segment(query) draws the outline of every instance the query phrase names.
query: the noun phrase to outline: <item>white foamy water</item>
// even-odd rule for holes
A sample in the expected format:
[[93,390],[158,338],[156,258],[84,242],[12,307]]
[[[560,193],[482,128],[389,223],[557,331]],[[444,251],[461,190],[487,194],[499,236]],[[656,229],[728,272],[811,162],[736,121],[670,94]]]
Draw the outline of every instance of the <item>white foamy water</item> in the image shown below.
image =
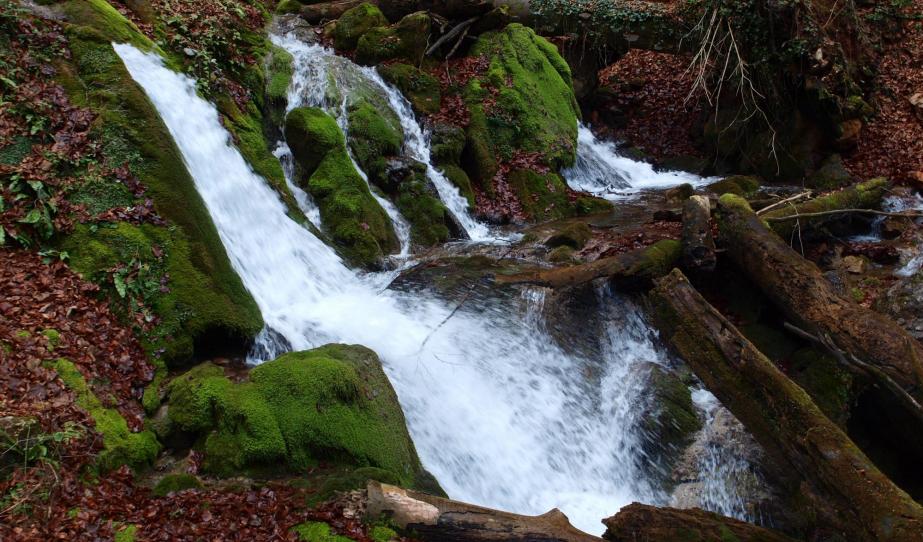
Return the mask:
[[600,521],[631,501],[663,503],[667,496],[651,486],[642,473],[643,453],[634,427],[643,386],[632,366],[663,358],[638,308],[627,299],[611,299],[611,293],[599,292],[604,310],[600,317],[606,332],[599,340],[598,355],[588,358],[565,352],[543,327],[544,289],[525,289],[519,299],[501,301],[490,296],[476,296],[459,308],[428,294],[381,290],[382,275],[359,275],[347,268],[331,248],[288,217],[278,195],[247,164],[220,123],[216,108],[196,95],[194,80],[166,69],[158,57],[118,43],[114,48],[155,106],[174,139],[226,247],[231,263],[259,306],[268,329],[257,339],[264,359],[270,359],[286,348],[302,350],[333,342],[367,345],[378,353],[397,392],[421,460],[452,498],[526,514],[542,513],[555,506],[563,510],[577,527],[597,534],[603,530]]
[[331,50],[320,45],[305,43],[292,36],[271,35],[273,43],[289,52],[294,58],[294,75],[288,98],[288,109],[303,106],[321,107],[336,117],[345,134],[349,128],[345,108],[351,92],[361,87],[365,90],[373,89],[398,118],[404,135],[404,155],[426,165],[426,175],[436,189],[441,200],[472,241],[490,241],[495,239],[489,228],[476,220],[469,213],[467,200],[451,182],[437,169],[433,166],[430,154],[429,136],[421,127],[415,116],[409,103],[398,90],[383,80],[374,68],[356,65],[348,59],[338,56]]
[[570,187],[575,190],[584,191],[609,200],[617,200],[631,197],[644,190],[663,189],[686,183],[698,186],[714,182],[715,178],[704,178],[694,174],[680,171],[656,171],[651,164],[634,160],[623,155],[614,142],[598,139],[586,125],[580,123],[578,130],[577,158],[574,166],[563,171],[562,174]]

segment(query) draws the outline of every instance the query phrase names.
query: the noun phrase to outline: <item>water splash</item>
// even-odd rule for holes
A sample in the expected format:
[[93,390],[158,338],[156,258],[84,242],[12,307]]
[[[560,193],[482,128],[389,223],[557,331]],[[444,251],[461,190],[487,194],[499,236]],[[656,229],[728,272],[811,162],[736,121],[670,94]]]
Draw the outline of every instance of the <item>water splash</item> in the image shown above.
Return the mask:
[[579,124],[578,129],[577,157],[574,166],[563,171],[562,174],[570,187],[575,190],[584,191],[609,200],[617,200],[629,198],[643,190],[662,189],[686,183],[696,186],[707,184],[717,179],[705,178],[690,173],[678,171],[656,171],[651,164],[634,160],[623,155],[614,142],[599,140],[585,124]]

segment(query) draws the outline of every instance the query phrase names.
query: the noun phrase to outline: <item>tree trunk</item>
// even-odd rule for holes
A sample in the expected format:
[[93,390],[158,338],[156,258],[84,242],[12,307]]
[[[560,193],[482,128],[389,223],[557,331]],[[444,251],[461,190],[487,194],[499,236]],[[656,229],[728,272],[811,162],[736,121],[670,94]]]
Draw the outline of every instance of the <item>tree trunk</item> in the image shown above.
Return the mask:
[[633,503],[621,509],[615,516],[602,520],[608,529],[602,538],[614,542],[674,542],[683,540],[712,541],[733,540],[739,542],[795,542],[791,538],[776,532],[741,521],[698,509],[661,508],[637,503]]
[[898,325],[884,315],[861,306],[837,293],[815,265],[795,252],[778,236],[771,232],[742,199],[726,194],[720,199],[718,217],[721,239],[729,255],[738,266],[796,326],[830,342],[832,346],[879,370],[895,382],[919,403],[923,399],[923,346]]
[[777,234],[790,243],[797,237],[799,229],[804,230],[817,227],[828,222],[844,218],[847,214],[797,218],[780,221],[782,217],[845,209],[870,209],[878,206],[889,185],[888,181],[884,179],[874,179],[801,203],[793,203],[785,205],[761,215],[762,219],[767,219],[771,227]]
[[714,270],[716,264],[715,245],[711,231],[710,216],[710,204],[708,198],[704,196],[693,195],[686,200],[683,205],[682,255],[681,262],[683,268],[688,272],[710,272]]
[[538,516],[525,516],[481,507],[376,482],[370,481],[367,487],[367,516],[371,521],[381,517],[389,518],[399,529],[414,532],[414,537],[425,541],[446,542],[510,541],[533,542],[603,542],[600,538],[585,533],[573,527],[563,513],[556,509]]
[[804,515],[816,515],[823,526],[838,531],[845,539],[858,541],[917,542],[923,540],[923,509],[884,475],[835,424],[825,417],[807,394],[783,374],[726,319],[704,299],[677,269],[659,281],[651,296],[658,325],[664,338],[677,350],[707,387],[740,420],[767,452],[780,471],[790,473],[802,481],[802,489],[814,507]]
[[681,251],[680,243],[675,240],[661,240],[647,247],[610,257],[602,258],[593,262],[567,267],[548,269],[512,275],[496,275],[495,282],[505,284],[514,284],[523,283],[556,288],[575,286],[603,277],[610,277],[617,282],[627,286],[648,282],[652,279],[666,274],[678,259]]

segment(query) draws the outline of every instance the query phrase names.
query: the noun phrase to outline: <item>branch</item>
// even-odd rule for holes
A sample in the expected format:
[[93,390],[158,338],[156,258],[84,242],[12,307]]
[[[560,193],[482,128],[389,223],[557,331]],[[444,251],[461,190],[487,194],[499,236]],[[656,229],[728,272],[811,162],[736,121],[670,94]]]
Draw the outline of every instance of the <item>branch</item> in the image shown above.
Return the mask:
[[786,204],[812,195],[812,191],[806,191],[793,196],[782,200],[767,206],[755,212],[759,215],[774,209],[782,206]]
[[923,213],[917,212],[889,212],[870,209],[863,209],[849,208],[818,212],[797,214],[781,217],[767,217],[762,220],[769,222],[776,222],[802,218],[807,218],[825,216],[847,213],[869,214],[894,217],[923,218]]
[[443,35],[431,46],[425,51],[425,56],[431,55],[437,49],[474,23],[480,17],[473,17],[460,23]]

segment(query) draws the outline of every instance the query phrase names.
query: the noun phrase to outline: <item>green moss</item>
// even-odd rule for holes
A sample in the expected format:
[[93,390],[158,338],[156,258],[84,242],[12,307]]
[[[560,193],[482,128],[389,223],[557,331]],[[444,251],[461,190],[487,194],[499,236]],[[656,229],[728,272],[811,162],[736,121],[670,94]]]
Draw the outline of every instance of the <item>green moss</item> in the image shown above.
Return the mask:
[[76,25],[91,27],[100,33],[107,41],[121,43],[129,43],[145,51],[156,51],[163,55],[163,50],[158,47],[138,29],[136,25],[127,19],[105,0],[70,0],[57,4],[57,8],[61,10],[69,21]]
[[114,542],[134,542],[136,538],[137,534],[138,527],[132,523],[121,528],[115,532],[114,538]]
[[574,249],[580,249],[587,243],[592,236],[592,231],[586,223],[582,222],[573,222],[566,225],[546,240],[544,244],[549,247],[569,246]]
[[853,375],[842,367],[835,359],[812,348],[802,348],[792,355],[791,364],[795,382],[807,392],[825,415],[842,427],[846,426],[853,398]]
[[234,384],[215,366],[205,364],[175,380],[169,386],[169,415],[173,428],[204,437],[204,467],[211,472],[228,475],[245,468],[274,468],[281,464],[296,471],[310,467],[321,459],[356,465],[372,466],[387,470],[405,485],[412,485],[422,469],[407,431],[397,398],[374,353],[359,346],[330,345],[309,351],[287,354],[251,370],[250,381]]
[[751,195],[759,189],[760,185],[759,181],[755,177],[747,176],[731,176],[706,186],[706,189],[711,192],[720,195],[728,193],[743,197]]
[[473,208],[476,202],[473,188],[470,180],[467,174],[461,167],[450,164],[439,166],[444,175],[452,184],[458,188],[460,192],[468,201],[469,207]]
[[431,156],[434,163],[440,166],[459,165],[466,142],[465,132],[462,128],[443,123],[437,123],[434,127],[431,142]]
[[303,5],[297,0],[281,0],[276,6],[275,13],[281,14],[298,13]]
[[388,21],[376,5],[368,3],[363,3],[358,6],[348,10],[339,18],[333,31],[334,44],[337,49],[342,50],[354,49],[362,36],[371,29],[388,25]]
[[449,230],[447,226],[448,212],[439,198],[431,192],[424,172],[417,171],[410,179],[406,179],[399,183],[396,204],[400,212],[411,223],[411,239],[415,244],[430,247],[446,241],[449,236]]
[[370,538],[375,542],[387,542],[398,537],[398,533],[389,527],[381,526],[373,526],[369,531]]
[[60,344],[61,337],[60,332],[54,329],[46,329],[41,332],[47,338],[47,345],[50,352]]
[[[793,208],[789,206],[767,212],[762,218],[775,218],[787,216],[794,214],[804,214],[849,208],[877,208],[889,186],[887,179],[877,178],[824,195],[802,203],[796,203]],[[799,223],[802,228],[813,223],[822,222],[830,217],[805,217],[799,220],[771,221],[768,226],[784,239],[790,239]]]
[[[68,33],[73,63],[60,65],[59,78],[75,105],[92,108],[98,115],[93,127],[105,135],[103,153],[119,166],[123,158],[146,187],[158,213],[179,228],[155,231],[145,226],[144,236],[163,244],[173,246],[175,254],[170,260],[170,274],[171,304],[179,309],[178,313],[161,315],[175,324],[180,313],[187,314],[179,320],[197,323],[177,326],[185,331],[173,353],[177,358],[191,355],[193,340],[200,332],[211,329],[233,329],[236,335],[250,337],[263,326],[257,306],[232,268],[218,234],[175,145],[153,106],[125,69],[106,37],[86,27],[68,27]],[[62,243],[85,257],[77,257],[84,262],[104,261],[110,264],[119,249],[104,246],[105,240],[97,239],[90,228],[78,227]],[[108,266],[87,266],[77,270],[98,278]]]
[[76,403],[88,412],[95,422],[97,432],[101,433],[103,440],[103,449],[95,462],[102,472],[106,472],[125,465],[135,468],[143,468],[152,464],[160,450],[160,445],[153,433],[149,431],[134,433],[130,431],[125,420],[116,409],[105,407],[90,389],[83,376],[74,364],[64,358],[51,363],[61,379],[77,396]]
[[[397,87],[408,100],[417,113],[431,115],[437,113],[440,109],[441,97],[439,81],[431,75],[411,65],[402,62],[378,66],[378,71],[385,80]],[[459,157],[461,152],[461,145],[457,148]],[[460,144],[464,142],[463,137]]]
[[[288,91],[294,71],[293,58],[287,51],[272,44],[265,63],[266,75],[266,103],[270,120],[273,126],[283,126],[288,97]],[[283,0],[285,1],[298,4],[295,0]]]
[[182,473],[180,474],[169,474],[165,476],[157,483],[152,492],[154,496],[164,497],[171,493],[189,489],[201,489],[203,486],[196,476],[189,474]]
[[517,170],[510,172],[507,176],[507,180],[510,186],[519,199],[524,213],[531,221],[540,221],[566,217],[575,214],[575,209],[567,195],[567,185],[558,173],[547,173],[543,174],[528,170]]
[[26,157],[30,154],[33,144],[29,138],[21,136],[15,136],[10,143],[0,148],[0,165],[14,165],[18,164]]
[[428,43],[431,23],[429,15],[425,12],[421,11],[404,16],[399,22],[389,27],[382,27],[372,28],[363,34],[357,43],[355,57],[358,64],[373,65],[386,61],[399,59],[417,65],[421,62]]
[[344,146],[345,142],[344,137],[337,124],[335,119],[319,108],[305,107],[298,107],[289,112],[285,120],[285,134],[286,140],[296,160],[305,173],[309,175],[313,173],[329,152]]
[[702,423],[698,416],[688,387],[679,376],[656,365],[650,364],[649,392],[656,398],[656,409],[642,420],[642,426],[654,449],[654,454],[661,459],[675,457],[702,427]]
[[548,261],[555,263],[568,263],[574,261],[574,250],[572,247],[565,245],[555,247],[548,255]]
[[298,539],[304,542],[353,542],[348,538],[333,534],[328,524],[320,522],[307,522],[295,526],[291,530],[298,535]]
[[[116,207],[128,207],[135,203],[134,197],[130,190],[122,183],[106,179],[93,177],[79,184],[67,198],[73,203],[84,206],[88,213],[95,215]],[[113,162],[122,155],[119,151],[108,156]],[[125,159],[122,163],[130,160]]]
[[387,157],[395,156],[400,153],[404,138],[399,121],[390,111],[384,112],[373,106],[371,102],[365,99],[359,99],[349,107],[348,118],[349,145],[356,160],[360,166],[373,180],[382,181]]
[[328,500],[337,493],[365,489],[369,480],[373,480],[383,483],[394,485],[400,485],[401,481],[399,477],[390,471],[374,467],[360,467],[330,476],[324,481],[319,488],[311,488],[317,490],[308,500],[308,505],[314,505]]
[[719,197],[719,203],[731,209],[735,209],[744,210],[748,212],[752,212],[752,209],[746,199],[737,195],[730,193],[725,193]]

